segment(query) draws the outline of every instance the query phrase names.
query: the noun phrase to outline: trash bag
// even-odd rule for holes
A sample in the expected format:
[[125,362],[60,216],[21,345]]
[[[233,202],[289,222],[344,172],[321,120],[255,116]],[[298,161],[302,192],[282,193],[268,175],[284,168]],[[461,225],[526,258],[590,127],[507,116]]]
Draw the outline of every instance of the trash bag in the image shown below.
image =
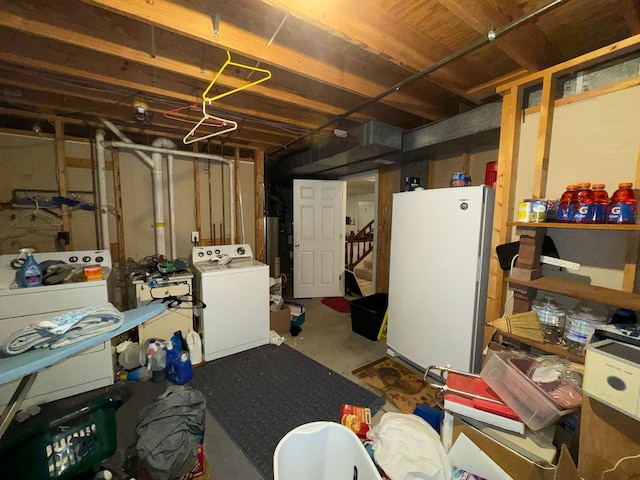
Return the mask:
[[167,480],[184,474],[192,470],[196,463],[197,446],[202,442],[204,433],[206,400],[203,394],[187,385],[170,385],[163,394],[159,396],[156,402],[143,408],[139,416],[136,430],[138,437],[136,448],[139,457],[150,475],[157,480]]

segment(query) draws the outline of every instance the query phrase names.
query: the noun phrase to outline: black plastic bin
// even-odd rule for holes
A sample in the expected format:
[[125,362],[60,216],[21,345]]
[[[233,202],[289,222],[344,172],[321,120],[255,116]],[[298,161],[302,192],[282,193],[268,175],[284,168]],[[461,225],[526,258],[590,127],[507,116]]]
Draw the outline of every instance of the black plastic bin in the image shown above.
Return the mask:
[[355,300],[349,301],[351,313],[352,331],[361,335],[371,340],[377,340],[378,335],[384,319],[388,304],[388,294],[384,293],[378,293]]

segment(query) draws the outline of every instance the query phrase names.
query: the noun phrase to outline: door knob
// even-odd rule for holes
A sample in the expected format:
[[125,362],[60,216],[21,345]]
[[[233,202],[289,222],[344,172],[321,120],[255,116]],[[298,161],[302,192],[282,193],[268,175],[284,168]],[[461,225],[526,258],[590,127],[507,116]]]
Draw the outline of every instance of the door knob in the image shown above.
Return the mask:
[[299,248],[299,244],[297,242],[294,246],[295,248]]

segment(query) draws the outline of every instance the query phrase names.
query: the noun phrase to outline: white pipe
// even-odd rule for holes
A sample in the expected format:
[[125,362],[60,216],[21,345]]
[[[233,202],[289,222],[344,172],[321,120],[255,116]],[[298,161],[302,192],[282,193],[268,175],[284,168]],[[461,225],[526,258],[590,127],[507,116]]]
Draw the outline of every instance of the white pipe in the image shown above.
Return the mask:
[[[171,141],[165,138],[159,138],[154,141],[152,145],[162,151],[154,152],[151,157],[153,162],[152,175],[153,204],[154,210],[155,251],[157,255],[166,255],[165,225],[164,212],[163,180],[162,157],[162,153],[166,152],[166,148],[175,148],[175,144]],[[132,145],[132,148],[137,148],[137,146]],[[171,177],[170,183],[173,181]]]
[[[236,213],[235,190],[235,178],[236,176],[235,161],[227,159],[219,155],[175,150],[170,153],[175,156],[181,156],[191,158],[207,159],[225,163],[229,165],[230,173],[230,183],[229,190],[230,194],[231,234],[232,242],[235,241],[236,229]],[[103,143],[105,147],[122,148],[127,148],[158,153],[167,153],[166,149],[154,146],[149,146],[133,144],[126,142],[111,141]]]
[[100,217],[101,244],[98,248],[105,250],[110,250],[109,227],[109,221],[107,200],[106,179],[106,173],[105,150],[103,145],[105,131],[99,128],[96,132],[96,152],[97,164],[98,186],[98,198]]
[[175,202],[173,161],[174,159],[172,154],[167,154],[167,167],[168,189],[169,215],[169,226],[171,246],[171,257],[174,261],[177,257],[176,221]]
[[162,179],[162,155],[159,153],[152,153],[153,166],[152,171],[152,190],[153,200],[155,251],[156,255],[166,255],[165,234],[164,211],[163,184]]
[[[117,136],[124,142],[128,144],[134,145],[134,142],[131,140],[112,123],[108,120],[100,117],[100,121],[107,127]],[[151,158],[143,152],[137,150],[133,152],[142,160],[145,165],[151,169],[153,168],[153,162]]]
[[236,242],[236,197],[235,176],[236,178],[235,162],[233,161],[228,163],[229,167],[230,174],[229,175],[230,179],[229,192],[230,202],[229,200],[230,208],[230,230],[231,242],[232,244]]

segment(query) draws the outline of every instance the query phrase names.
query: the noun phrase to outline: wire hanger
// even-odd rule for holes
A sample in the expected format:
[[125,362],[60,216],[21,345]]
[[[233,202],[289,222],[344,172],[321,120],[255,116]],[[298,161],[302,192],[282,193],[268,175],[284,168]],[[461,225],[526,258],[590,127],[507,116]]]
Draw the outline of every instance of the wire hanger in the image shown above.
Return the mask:
[[[183,139],[183,144],[188,144],[220,135],[231,132],[237,129],[238,125],[237,122],[212,115],[206,112],[206,106],[208,102],[204,101],[202,106],[203,118],[187,133]],[[197,129],[202,125],[206,125],[206,122],[211,119],[218,122],[222,129],[206,135],[198,137],[194,137]]]
[[[227,49],[227,59],[212,80],[202,95],[203,100],[202,107],[203,118],[183,137],[183,143],[188,144],[220,135],[236,130],[238,126],[237,122],[212,115],[207,112],[207,106],[219,99],[227,96],[236,93],[263,82],[271,78],[271,72],[265,69],[250,66],[231,61],[230,53]],[[207,96],[218,79],[227,66],[233,66],[252,71],[263,73],[263,77],[212,97]],[[207,126],[221,127],[221,129],[199,137],[195,137],[195,133],[202,125]],[[180,116],[180,111],[194,107],[192,106],[182,107],[168,113],[175,119],[176,115]]]
[[44,222],[48,226],[59,226],[63,224],[62,220],[58,218],[53,214],[40,210],[39,204],[37,198],[33,198],[35,205],[35,210],[15,219],[10,222],[10,226],[14,228],[27,228],[36,226],[44,226],[40,224],[35,223],[38,219]]
[[[203,93],[202,97],[204,101],[212,102],[219,99],[237,92],[241,91],[270,79],[272,75],[269,70],[243,64],[231,61],[230,53],[227,49],[227,59],[219,70]],[[212,97],[207,97],[209,92],[227,66],[234,66],[255,72],[260,72],[266,75],[263,77],[230,90]]]
[[[187,123],[196,124],[200,123],[200,119],[196,118],[191,118],[189,114],[195,111],[201,112],[201,108],[197,102],[191,105],[183,106],[174,109],[163,112],[164,117],[168,119]],[[215,122],[207,122],[200,124],[206,126],[219,127],[223,126],[222,122],[217,121]]]

